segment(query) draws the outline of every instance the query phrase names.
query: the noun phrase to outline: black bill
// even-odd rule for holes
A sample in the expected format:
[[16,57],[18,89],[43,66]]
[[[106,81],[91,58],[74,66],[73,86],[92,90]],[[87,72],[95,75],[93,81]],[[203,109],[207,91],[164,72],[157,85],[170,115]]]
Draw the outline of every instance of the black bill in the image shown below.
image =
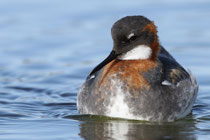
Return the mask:
[[107,64],[116,58],[117,58],[118,54],[117,55],[115,51],[111,51],[111,52],[107,58],[102,62],[94,68],[87,78],[88,79],[96,72],[102,68]]

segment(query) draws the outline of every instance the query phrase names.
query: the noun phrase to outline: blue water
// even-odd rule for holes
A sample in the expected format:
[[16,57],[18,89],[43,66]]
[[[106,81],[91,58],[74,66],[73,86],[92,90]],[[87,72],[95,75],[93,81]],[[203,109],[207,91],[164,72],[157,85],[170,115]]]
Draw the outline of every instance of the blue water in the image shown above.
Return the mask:
[[[118,0],[114,1],[109,0],[103,1],[91,0],[93,1],[45,0],[1,0],[0,3],[0,140],[63,140],[86,139],[90,140],[99,139],[117,139],[124,140],[149,139],[205,140],[210,139],[210,41],[210,2],[207,0],[196,1],[190,0],[164,1],[166,0],[132,1],[127,0],[123,1]],[[117,120],[97,117],[83,116],[79,116],[76,107],[76,98],[79,87],[84,82],[85,78],[92,69],[108,55],[112,47],[112,42],[110,33],[110,29],[113,23],[120,18],[127,15],[143,15],[155,21],[159,31],[158,33],[162,44],[183,66],[190,69],[197,78],[200,87],[198,97],[194,106],[192,114],[181,120],[169,123],[155,123],[135,121]]]

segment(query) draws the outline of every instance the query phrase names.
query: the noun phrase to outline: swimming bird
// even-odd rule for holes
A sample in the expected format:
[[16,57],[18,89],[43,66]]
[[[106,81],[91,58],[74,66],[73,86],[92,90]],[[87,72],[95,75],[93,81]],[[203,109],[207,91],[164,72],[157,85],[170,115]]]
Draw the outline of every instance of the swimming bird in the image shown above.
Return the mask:
[[136,120],[142,120],[159,122],[164,121],[173,121],[184,117],[190,113],[197,96],[198,90],[198,85],[194,76],[188,71],[183,68],[169,53],[160,43],[157,33],[157,28],[153,22],[143,16],[127,16],[117,21],[112,27],[111,31],[113,42],[113,49],[107,58],[92,70],[92,72],[88,75],[86,80],[79,90],[78,94],[77,107],[80,114],[90,114],[129,119]]

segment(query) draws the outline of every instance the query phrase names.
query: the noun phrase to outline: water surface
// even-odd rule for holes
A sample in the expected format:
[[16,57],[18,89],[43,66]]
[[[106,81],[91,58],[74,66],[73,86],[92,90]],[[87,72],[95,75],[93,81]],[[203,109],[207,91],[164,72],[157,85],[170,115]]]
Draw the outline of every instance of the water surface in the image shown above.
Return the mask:
[[[0,3],[0,60],[0,139],[5,140],[51,140],[92,139],[118,139],[122,140],[149,139],[157,139],[202,140],[210,139],[210,74],[210,18],[210,2],[206,0],[199,1],[179,0],[172,2],[161,0],[157,2],[155,0],[143,1],[98,1],[94,0],[90,1],[74,1],[62,0],[58,1],[40,0],[2,0]],[[112,42],[110,33],[110,29],[113,23],[118,19],[127,15],[144,15],[153,20],[158,27],[160,39],[163,46],[185,67],[190,69],[197,78],[200,87],[198,97],[193,108],[193,112],[184,119],[175,122],[167,123],[157,123],[111,119],[92,116],[79,116],[76,107],[76,100],[77,92],[80,86],[84,81],[89,72],[108,55],[112,47]]]

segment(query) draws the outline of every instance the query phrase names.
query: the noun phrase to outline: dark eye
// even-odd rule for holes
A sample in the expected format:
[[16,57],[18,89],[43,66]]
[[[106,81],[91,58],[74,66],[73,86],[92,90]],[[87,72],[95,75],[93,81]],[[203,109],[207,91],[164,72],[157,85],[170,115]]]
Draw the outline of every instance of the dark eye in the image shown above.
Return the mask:
[[128,41],[133,41],[137,39],[137,37],[134,33],[130,33],[127,37]]
[[132,41],[136,40],[137,36],[133,35],[134,36],[131,36],[129,40]]

